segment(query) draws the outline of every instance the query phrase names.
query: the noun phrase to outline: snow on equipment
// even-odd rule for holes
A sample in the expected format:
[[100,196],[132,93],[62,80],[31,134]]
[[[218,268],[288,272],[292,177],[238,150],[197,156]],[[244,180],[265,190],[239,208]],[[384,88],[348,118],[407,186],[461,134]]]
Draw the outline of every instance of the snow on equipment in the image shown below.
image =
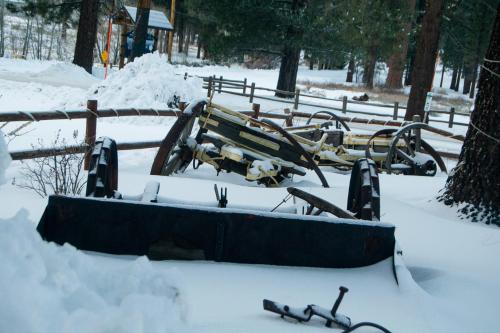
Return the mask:
[[[420,131],[426,129],[427,125],[423,123],[412,123],[399,129],[384,129],[371,135],[353,133],[345,122],[334,114],[327,111],[317,112],[329,114],[336,122],[336,129],[328,129],[334,124],[331,120],[322,124],[310,124],[313,114],[305,126],[282,128],[268,119],[259,120],[216,104],[200,101],[191,104],[179,117],[163,141],[151,169],[153,175],[167,175],[184,172],[192,164],[196,170],[203,162],[213,166],[217,171],[234,172],[243,176],[249,181],[256,181],[267,186],[279,186],[284,180],[296,175],[305,175],[304,167],[315,171],[324,187],[329,186],[319,166],[330,166],[343,170],[351,170],[357,160],[367,157],[375,162],[378,169],[391,173],[432,176],[436,174],[438,165],[442,171],[446,172],[446,167],[440,156],[420,135]],[[196,134],[191,136],[197,118],[198,129]]]
[[288,317],[296,320],[299,322],[309,322],[313,316],[317,316],[326,320],[325,326],[330,328],[331,326],[338,328],[343,329],[343,333],[351,332],[357,329],[357,328],[367,326],[376,328],[385,333],[390,333],[390,331],[383,327],[377,324],[368,322],[363,322],[353,325],[350,318],[342,314],[336,313],[344,296],[344,294],[348,292],[348,288],[341,286],[339,289],[339,294],[331,310],[322,307],[317,305],[311,304],[304,307],[292,307],[269,300],[265,299],[263,301],[263,309],[278,314],[283,318]]
[[395,246],[394,225],[378,222],[380,209],[377,171],[372,161],[362,159],[353,172],[347,210],[296,188],[288,188],[289,194],[305,200],[310,205],[305,211],[293,206],[275,208],[271,210],[232,205],[228,200],[227,189],[215,189],[217,201],[212,204],[202,203],[193,203],[166,198],[158,195],[160,184],[153,181],[147,184],[143,194],[132,196],[118,193],[118,165],[115,142],[108,138],[102,138],[97,141],[93,150],[88,176],[87,197],[52,195],[37,228],[43,239],[61,244],[69,243],[80,249],[116,254],[133,255],[146,255],[153,259],[208,260],[239,263],[338,268],[357,267],[370,265],[393,256]]

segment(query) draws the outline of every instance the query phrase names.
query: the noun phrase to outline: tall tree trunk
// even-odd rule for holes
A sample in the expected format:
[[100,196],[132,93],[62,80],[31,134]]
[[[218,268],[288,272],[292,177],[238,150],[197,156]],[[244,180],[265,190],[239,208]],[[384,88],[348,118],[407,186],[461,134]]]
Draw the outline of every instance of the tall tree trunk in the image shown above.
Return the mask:
[[189,25],[187,25],[186,30],[186,35],[185,39],[184,52],[187,57],[189,54],[189,48],[191,41],[191,30]]
[[[280,67],[279,76],[276,89],[279,90],[291,92],[295,92],[297,75],[300,57],[300,47],[296,46],[294,42],[304,33],[295,26],[289,26],[286,33],[286,38],[287,44],[285,44],[282,50],[281,64]],[[293,12],[297,12],[307,4],[307,1],[301,0],[293,0],[291,7]],[[274,96],[280,97],[289,98],[290,96],[276,92]]]
[[413,69],[414,68],[413,63],[414,65],[414,55],[410,55],[407,60],[405,76],[404,85],[407,86],[411,85]]
[[452,77],[450,85],[450,89],[455,90],[456,81],[458,73],[458,67],[456,64],[453,68]]
[[4,22],[5,2],[5,0],[0,0],[0,57],[3,57],[5,53],[5,41]]
[[32,24],[32,19],[28,17],[26,25],[26,32],[24,41],[23,46],[22,56],[25,60],[26,59],[28,54],[29,48],[30,43],[29,42],[31,38]]
[[500,77],[500,65],[498,61],[500,57],[500,5],[498,5],[496,17],[488,49],[485,58],[484,66],[488,69],[481,70],[478,86],[478,92],[474,109],[471,115],[470,123],[461,152],[457,166],[448,178],[444,193],[441,198],[447,206],[459,203],[466,203],[465,207],[461,209],[461,213],[471,217],[474,222],[479,220],[500,225],[500,173],[500,163],[497,162],[500,155]]
[[377,51],[378,47],[374,45],[373,45],[369,47],[368,54],[365,65],[365,70],[363,78],[364,82],[365,82],[368,89],[373,89],[374,85],[374,81],[375,71],[377,56]]
[[210,58],[210,53],[209,55],[208,46],[206,44],[202,43],[202,47],[203,53],[202,60],[205,60]]
[[468,66],[464,67],[464,77],[463,94],[469,94],[472,80],[473,70],[469,64]]
[[151,0],[138,0],[137,10],[136,15],[136,21],[134,33],[134,37],[132,49],[131,60],[132,61],[137,57],[139,57],[143,55],[145,51],[148,28],[149,16],[150,14]]
[[197,43],[197,59],[200,59],[201,55],[201,42],[200,37],[198,34]]
[[440,84],[440,88],[442,88],[443,84],[444,76],[446,69],[444,64],[443,62],[441,74]]
[[178,53],[182,53],[183,52],[184,40],[184,19],[181,17],[179,17],[178,21],[177,19],[178,25],[177,29],[178,41]]
[[[392,89],[399,89],[403,88],[402,82],[408,48],[409,38],[409,33],[412,27],[412,21],[408,20],[407,24],[405,24],[403,28],[397,35],[397,43],[399,47],[395,49],[393,53],[390,57],[388,63],[389,69],[385,84],[386,87]],[[416,0],[406,0],[408,8],[410,15],[415,11]]]
[[313,70],[314,68],[314,59],[312,53],[309,57],[309,70]]
[[443,0],[426,1],[426,8],[422,23],[422,27],[417,42],[412,81],[412,85],[405,115],[405,120],[411,120],[414,115],[420,115],[422,120],[424,116],[424,108],[427,92],[431,91],[433,82],[440,32],[440,24],[443,7]]
[[346,78],[346,82],[353,82],[353,77],[355,70],[355,63],[354,56],[351,54],[348,65],[347,75]]
[[[300,54],[300,48],[289,46],[285,46],[283,50],[283,55],[282,55],[280,68],[278,81],[276,90],[279,90],[291,92],[294,92],[296,87],[296,81],[299,62]],[[290,96],[276,92],[276,96],[285,98],[289,98]]]
[[471,84],[471,88],[469,94],[469,98],[474,98],[475,92],[476,84],[478,73],[478,66],[477,64],[474,66],[472,79]]
[[47,55],[46,60],[51,60],[52,51],[54,38],[55,38],[55,32],[56,24],[54,23],[53,22],[51,31],[49,47]]
[[97,34],[98,11],[99,7],[99,0],[82,0],[80,10],[80,15],[78,27],[77,38],[75,48],[73,63],[84,68],[88,73],[92,73],[93,57],[93,52]]
[[460,84],[462,75],[463,65],[460,65],[458,69],[458,71],[456,79],[454,86],[454,90],[458,92],[460,87]]

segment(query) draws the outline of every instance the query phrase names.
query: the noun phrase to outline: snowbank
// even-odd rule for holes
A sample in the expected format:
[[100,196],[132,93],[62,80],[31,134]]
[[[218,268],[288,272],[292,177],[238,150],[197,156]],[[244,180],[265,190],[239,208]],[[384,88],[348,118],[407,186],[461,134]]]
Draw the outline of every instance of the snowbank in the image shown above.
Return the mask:
[[99,262],[97,257],[89,256],[67,245],[61,247],[43,241],[27,218],[27,211],[22,210],[11,220],[0,220],[0,261],[2,265],[0,272],[0,332],[132,332],[174,332],[180,328],[183,315],[182,302],[178,288],[173,283],[172,277],[153,269],[151,264],[144,256],[123,266],[108,266],[107,262]]
[[43,81],[49,84],[62,85],[76,87],[87,88],[100,80],[85,71],[82,67],[69,63],[62,63],[56,63],[41,71],[31,75],[31,79],[38,82]]
[[0,185],[4,183],[5,183],[5,171],[10,163],[11,162],[11,158],[8,152],[6,143],[5,142],[3,133],[0,129]]
[[[0,306],[0,332],[46,333],[70,332],[74,333],[125,332],[135,333],[176,332],[183,326],[184,308],[184,301],[171,273],[155,270],[147,258],[142,257],[132,262],[117,263],[97,257],[87,255],[68,245],[62,247],[43,241],[28,218],[28,212],[22,208],[14,218],[5,220],[0,219]],[[10,161],[1,131],[0,132],[0,182],[4,182],[4,173]]]
[[61,62],[47,62],[19,60],[12,60],[10,61],[0,61],[0,75],[2,79],[12,81],[31,83],[36,83],[58,87],[70,87],[87,89],[100,80],[86,72],[83,68],[71,63]]
[[202,84],[202,80],[198,78],[189,78],[185,81],[183,75],[176,75],[173,66],[168,64],[166,56],[155,53],[153,54],[147,54],[126,65],[122,70],[112,73],[107,79],[91,87],[88,92],[87,99],[97,99],[99,107],[133,107],[156,108],[167,108],[169,102],[172,102],[175,95],[180,97],[182,101],[189,101],[195,99],[203,98]]

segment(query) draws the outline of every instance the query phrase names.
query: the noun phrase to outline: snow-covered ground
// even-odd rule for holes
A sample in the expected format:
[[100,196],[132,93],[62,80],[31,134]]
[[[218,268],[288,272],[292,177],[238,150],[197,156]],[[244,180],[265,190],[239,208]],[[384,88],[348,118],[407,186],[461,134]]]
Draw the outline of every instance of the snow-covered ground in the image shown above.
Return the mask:
[[[327,269],[178,261],[150,262],[143,258],[83,253],[68,246],[60,247],[42,242],[34,229],[47,201],[34,193],[11,184],[12,179],[20,177],[21,162],[12,162],[5,176],[7,183],[0,188],[0,257],[3,267],[0,271],[0,294],[5,295],[0,302],[0,331],[21,332],[122,332],[321,332],[327,330],[318,320],[306,325],[283,320],[262,310],[262,299],[266,298],[301,307],[312,303],[328,307],[332,305],[338,293],[338,286],[344,285],[350,288],[339,310],[355,321],[374,321],[395,332],[496,332],[496,310],[500,305],[500,289],[496,282],[500,275],[500,228],[460,220],[454,208],[445,207],[435,199],[446,180],[445,173],[429,178],[381,174],[381,220],[396,225],[396,236],[403,251],[406,264],[411,275],[401,281],[399,287],[394,281],[390,259],[369,267],[354,269]],[[0,111],[66,109],[82,108],[96,87],[110,84],[73,69],[67,64],[0,59]],[[232,174],[217,175],[208,165],[173,177],[154,177],[148,175],[156,149],[119,152],[119,189],[122,193],[139,194],[148,180],[155,179],[161,183],[160,195],[182,200],[214,202],[213,183],[228,186],[229,203],[273,207],[287,194],[285,188],[263,188]],[[159,119],[155,117],[128,117],[117,119],[98,120],[98,134],[114,137],[118,142],[163,139],[174,119]],[[323,189],[313,172],[294,179],[294,185],[341,206],[345,206],[350,175],[342,175],[325,168],[324,173],[332,188]],[[9,142],[9,150],[28,148],[40,138],[50,142],[60,128],[64,137],[70,138],[75,129],[84,132],[84,121],[42,121],[27,127],[27,133]],[[232,68],[224,72],[208,67],[193,68],[180,66],[173,69],[176,73],[215,74],[237,79],[245,77],[259,85],[273,87],[277,78],[277,71],[254,71]],[[459,151],[461,143],[431,134],[424,134],[440,150]],[[249,109],[248,100],[222,94],[214,96],[216,102],[237,108]],[[142,91],[138,96],[157,107],[164,106],[166,100]],[[327,71],[300,70],[299,78],[313,79],[328,75]],[[285,104],[261,101],[262,111],[281,112]],[[122,74],[122,89],[146,79]],[[200,82],[193,81],[190,93],[193,97],[203,94]],[[352,124],[354,131],[373,131],[379,127]],[[181,77],[171,76],[164,84],[170,90]],[[6,133],[18,125],[9,124],[2,129]],[[377,330],[366,328],[358,331],[369,333]],[[149,67],[147,75],[154,75],[154,68]],[[455,162],[450,160],[446,162],[451,169]],[[120,88],[116,82],[111,88]],[[35,74],[44,71],[43,77]]]

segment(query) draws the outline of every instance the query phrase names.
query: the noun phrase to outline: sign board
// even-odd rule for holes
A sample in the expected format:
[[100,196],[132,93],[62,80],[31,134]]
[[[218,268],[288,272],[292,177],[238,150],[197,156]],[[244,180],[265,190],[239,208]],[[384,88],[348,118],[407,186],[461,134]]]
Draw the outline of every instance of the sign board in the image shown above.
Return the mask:
[[429,111],[431,107],[432,100],[433,94],[432,92],[428,92],[426,98],[424,109],[425,112],[429,112]]

